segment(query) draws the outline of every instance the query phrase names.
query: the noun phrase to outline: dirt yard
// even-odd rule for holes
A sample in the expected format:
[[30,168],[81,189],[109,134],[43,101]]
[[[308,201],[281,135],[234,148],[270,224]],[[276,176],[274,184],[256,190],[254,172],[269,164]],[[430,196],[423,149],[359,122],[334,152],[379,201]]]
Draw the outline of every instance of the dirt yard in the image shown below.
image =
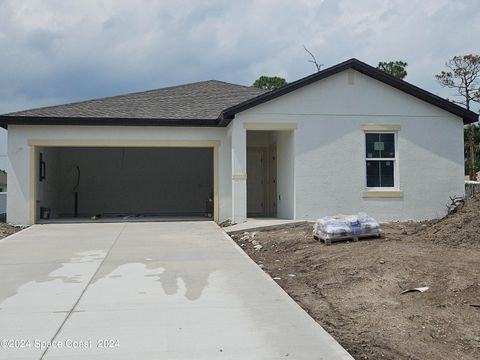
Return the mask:
[[9,225],[5,223],[0,223],[0,240],[16,232],[21,230],[23,228],[19,227],[16,227]]
[[[480,197],[469,200],[462,209],[442,220],[420,223],[392,223],[383,225],[386,235],[386,239],[370,239],[357,242],[338,242],[328,246],[313,239],[311,224],[260,231],[253,235],[241,233],[233,235],[234,240],[296,301],[357,359],[400,359],[441,360],[480,359]],[[401,295],[402,290],[426,285],[430,289],[422,293],[409,293]],[[254,245],[262,245],[261,249],[255,251]]]

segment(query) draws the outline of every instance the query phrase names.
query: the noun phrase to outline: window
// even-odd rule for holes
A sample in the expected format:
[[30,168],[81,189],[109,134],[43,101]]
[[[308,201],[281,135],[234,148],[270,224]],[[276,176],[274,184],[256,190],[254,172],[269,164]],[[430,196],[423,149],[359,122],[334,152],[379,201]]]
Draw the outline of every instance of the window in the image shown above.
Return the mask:
[[365,134],[366,144],[366,184],[367,188],[392,188],[397,187],[396,180],[397,151],[396,150],[396,133],[373,133],[369,132]]

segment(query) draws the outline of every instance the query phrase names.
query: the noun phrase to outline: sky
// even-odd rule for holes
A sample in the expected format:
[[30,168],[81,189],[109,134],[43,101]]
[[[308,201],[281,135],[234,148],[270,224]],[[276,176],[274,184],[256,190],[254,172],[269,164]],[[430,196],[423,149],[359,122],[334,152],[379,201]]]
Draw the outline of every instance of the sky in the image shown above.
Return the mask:
[[[444,97],[452,96],[452,90],[442,88],[433,76],[444,68],[444,62],[455,55],[480,54],[480,0],[472,0],[205,0],[0,0],[0,114],[20,110],[151,89],[184,83],[213,79],[249,85],[261,75],[280,76],[292,81],[317,71],[303,48],[304,44],[325,68],[354,57],[375,66],[381,61],[400,60],[408,62],[407,81]],[[5,167],[6,131],[0,132],[0,168]]]

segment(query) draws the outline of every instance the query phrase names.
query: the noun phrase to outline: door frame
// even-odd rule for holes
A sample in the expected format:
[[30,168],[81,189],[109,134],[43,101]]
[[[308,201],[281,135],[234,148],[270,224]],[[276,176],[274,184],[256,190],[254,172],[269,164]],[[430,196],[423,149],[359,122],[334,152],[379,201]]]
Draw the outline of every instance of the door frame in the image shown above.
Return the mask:
[[274,143],[269,145],[267,153],[268,157],[267,172],[268,176],[267,177],[268,181],[267,192],[268,212],[268,216],[277,217],[277,155],[277,147],[276,143]]
[[38,174],[37,170],[38,166],[38,152],[39,147],[146,147],[166,147],[193,148],[197,147],[213,149],[213,173],[214,201],[214,209],[213,220],[218,223],[219,219],[219,154],[220,140],[29,140],[28,143],[30,149],[30,212],[29,216],[31,225],[37,222],[36,216],[37,212],[36,206]]

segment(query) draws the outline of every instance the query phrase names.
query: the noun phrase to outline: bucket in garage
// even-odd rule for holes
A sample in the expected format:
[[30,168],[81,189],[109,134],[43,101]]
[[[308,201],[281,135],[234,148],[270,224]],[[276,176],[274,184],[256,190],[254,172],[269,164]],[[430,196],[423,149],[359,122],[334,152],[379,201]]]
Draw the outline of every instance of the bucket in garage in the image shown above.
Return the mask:
[[50,218],[51,210],[50,208],[44,207],[40,207],[40,219],[48,219]]

